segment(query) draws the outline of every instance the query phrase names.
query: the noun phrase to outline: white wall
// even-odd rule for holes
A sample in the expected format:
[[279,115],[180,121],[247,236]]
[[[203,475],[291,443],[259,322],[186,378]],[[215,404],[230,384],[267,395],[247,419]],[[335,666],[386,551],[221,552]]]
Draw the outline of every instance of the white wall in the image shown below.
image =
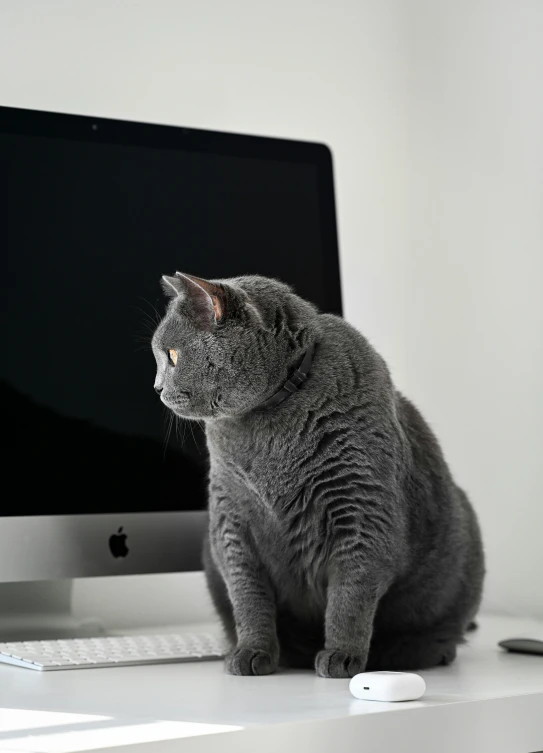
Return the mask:
[[[541,399],[536,390],[541,381],[541,304],[536,295],[543,233],[539,217],[542,202],[541,167],[541,67],[535,32],[542,30],[539,0],[443,2],[439,0],[299,0],[208,2],[169,0],[113,2],[109,0],[0,0],[0,103],[11,105],[324,141],[334,149],[346,316],[364,331],[387,358],[399,385],[419,403],[439,432],[457,473],[472,495],[482,517],[489,558],[488,600],[491,606],[543,614],[543,598],[533,576],[543,571],[542,553],[536,549],[536,519],[543,529],[541,472],[535,462],[541,447]],[[194,605],[199,582],[196,576],[169,575],[113,581],[82,581],[75,586],[78,610],[91,611],[99,605],[121,625],[137,618],[171,620],[181,613],[184,595]]]
[[441,438],[459,480],[467,487],[481,518],[488,557],[487,606],[543,615],[543,2],[539,0],[413,0],[407,28],[410,44],[408,212],[409,228],[406,322],[406,389],[428,417]]

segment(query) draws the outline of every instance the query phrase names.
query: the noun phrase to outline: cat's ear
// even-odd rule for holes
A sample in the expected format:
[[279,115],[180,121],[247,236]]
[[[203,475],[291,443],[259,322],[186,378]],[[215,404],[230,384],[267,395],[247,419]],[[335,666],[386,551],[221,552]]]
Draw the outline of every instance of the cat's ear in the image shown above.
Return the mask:
[[163,275],[161,279],[161,284],[165,295],[171,298],[174,298],[178,296],[182,296],[184,293],[184,287],[179,278],[166,275]]
[[176,272],[176,275],[183,277],[204,290],[210,298],[214,316],[217,323],[224,319],[225,313],[225,295],[224,290],[222,287],[211,282],[194,276]]
[[191,312],[201,325],[218,323],[224,319],[225,313],[225,295],[222,287],[206,280],[182,273],[177,271],[174,277],[163,275],[162,284],[165,294],[172,298],[177,298],[181,301],[186,302]]

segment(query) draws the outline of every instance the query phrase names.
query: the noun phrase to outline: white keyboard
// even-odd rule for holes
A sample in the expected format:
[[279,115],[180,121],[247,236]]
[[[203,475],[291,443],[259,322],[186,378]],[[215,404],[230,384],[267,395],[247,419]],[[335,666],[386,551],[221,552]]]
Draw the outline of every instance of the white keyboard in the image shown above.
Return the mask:
[[116,636],[93,638],[0,643],[0,662],[36,670],[59,670],[152,664],[217,659],[223,658],[227,647],[217,636],[205,633],[196,634],[172,634]]

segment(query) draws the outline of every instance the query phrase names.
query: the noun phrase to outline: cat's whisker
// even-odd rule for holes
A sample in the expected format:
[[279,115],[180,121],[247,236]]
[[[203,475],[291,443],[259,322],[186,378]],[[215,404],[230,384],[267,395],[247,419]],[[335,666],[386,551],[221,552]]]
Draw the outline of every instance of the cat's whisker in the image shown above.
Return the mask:
[[159,322],[155,321],[153,317],[149,314],[136,306],[136,310],[143,315],[144,319],[141,322],[142,326],[148,327],[150,331],[154,331],[156,328]]
[[170,416],[164,444],[163,455],[163,460],[165,459],[171,432],[173,420],[173,414],[170,413]]
[[151,307],[154,315],[154,319],[148,312],[142,311],[142,313],[145,313],[150,319],[154,321],[155,326],[160,323],[161,319],[162,318],[154,304],[153,304],[142,296],[137,297],[146,304]]
[[175,416],[175,429],[177,441],[181,444],[180,429],[181,423],[181,419],[177,416]]
[[151,344],[155,330],[156,328],[149,324],[143,323],[142,327],[140,331],[134,338],[138,341],[145,341]]
[[189,421],[189,426],[192,436],[194,444],[195,445],[197,449],[199,454],[201,454],[201,451],[196,439],[192,426],[192,421]]
[[138,334],[138,337],[149,337],[150,342],[156,328],[157,327],[149,322],[142,321],[141,324],[142,330],[145,330],[145,334]]
[[155,320],[149,313],[138,307],[136,307],[136,310],[142,314],[145,318],[146,321],[154,326],[156,326],[157,322]]

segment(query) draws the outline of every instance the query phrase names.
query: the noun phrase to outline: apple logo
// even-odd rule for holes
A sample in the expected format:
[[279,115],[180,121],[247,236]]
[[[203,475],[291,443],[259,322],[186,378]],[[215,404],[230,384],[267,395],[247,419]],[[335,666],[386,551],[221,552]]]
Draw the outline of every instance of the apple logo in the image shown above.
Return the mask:
[[129,550],[126,544],[127,535],[123,531],[122,525],[118,530],[116,534],[111,535],[109,539],[109,547],[112,554],[114,558],[126,557],[129,552]]

